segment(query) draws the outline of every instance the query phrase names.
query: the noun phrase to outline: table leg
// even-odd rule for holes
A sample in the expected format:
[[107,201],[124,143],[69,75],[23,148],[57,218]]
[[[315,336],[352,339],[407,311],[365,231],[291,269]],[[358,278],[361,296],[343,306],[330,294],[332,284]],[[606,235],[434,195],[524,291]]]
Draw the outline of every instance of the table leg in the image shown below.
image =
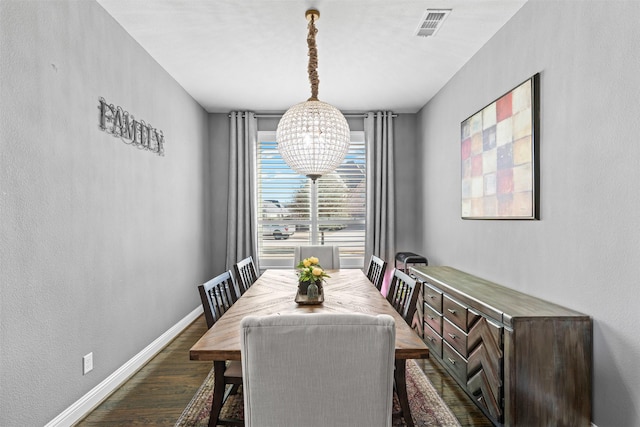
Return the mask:
[[226,361],[214,361],[214,385],[213,398],[208,427],[215,427],[217,423],[224,399],[225,387],[224,374],[226,367]]
[[406,386],[406,359],[395,359],[395,368],[394,375],[395,379],[396,391],[401,408],[403,417],[407,426],[408,427],[414,427],[412,416],[410,410]]

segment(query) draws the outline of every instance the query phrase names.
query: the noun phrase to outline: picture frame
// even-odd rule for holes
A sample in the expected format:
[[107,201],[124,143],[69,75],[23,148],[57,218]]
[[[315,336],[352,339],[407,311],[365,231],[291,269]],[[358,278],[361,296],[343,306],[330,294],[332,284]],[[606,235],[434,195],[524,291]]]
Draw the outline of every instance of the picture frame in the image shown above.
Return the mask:
[[538,162],[539,108],[539,74],[536,74],[461,122],[460,144],[461,148],[461,219],[509,219],[532,220],[539,219],[539,166]]

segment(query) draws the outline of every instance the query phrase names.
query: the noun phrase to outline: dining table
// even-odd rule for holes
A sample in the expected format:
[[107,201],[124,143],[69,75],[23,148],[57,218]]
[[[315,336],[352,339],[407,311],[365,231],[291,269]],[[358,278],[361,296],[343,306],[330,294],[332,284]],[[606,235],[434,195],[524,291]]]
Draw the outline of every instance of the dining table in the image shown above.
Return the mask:
[[267,269],[256,281],[216,322],[190,349],[190,359],[196,361],[212,361],[214,365],[214,384],[213,401],[209,421],[209,427],[217,425],[222,407],[225,388],[223,375],[227,361],[241,360],[240,327],[241,320],[248,315],[259,316],[292,313],[363,313],[373,315],[386,314],[394,317],[396,330],[394,380],[402,417],[408,427],[414,426],[410,410],[406,386],[406,360],[411,359],[423,359],[429,357],[429,350],[422,340],[360,269],[348,269],[326,270],[330,277],[326,278],[322,286],[322,302],[317,304],[305,304],[297,298],[298,280],[295,270]]

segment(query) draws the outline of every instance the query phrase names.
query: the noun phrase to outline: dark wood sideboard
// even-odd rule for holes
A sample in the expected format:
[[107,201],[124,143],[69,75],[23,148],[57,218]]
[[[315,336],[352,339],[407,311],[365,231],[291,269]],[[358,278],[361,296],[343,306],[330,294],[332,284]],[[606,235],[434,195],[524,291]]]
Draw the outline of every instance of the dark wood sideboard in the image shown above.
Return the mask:
[[422,319],[422,325],[415,328],[429,347],[431,356],[442,365],[496,426],[589,426],[591,418],[592,370],[592,319],[586,315],[445,266],[411,267],[411,271],[421,284],[422,298],[418,303],[418,312],[413,320]]

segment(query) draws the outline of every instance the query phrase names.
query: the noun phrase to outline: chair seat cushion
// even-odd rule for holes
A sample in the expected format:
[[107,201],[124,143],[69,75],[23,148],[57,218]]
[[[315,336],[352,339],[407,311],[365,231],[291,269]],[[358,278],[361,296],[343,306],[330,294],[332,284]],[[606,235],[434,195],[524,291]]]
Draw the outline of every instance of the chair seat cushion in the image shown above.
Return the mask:
[[233,360],[228,363],[225,372],[225,377],[242,378],[242,366],[240,361]]

